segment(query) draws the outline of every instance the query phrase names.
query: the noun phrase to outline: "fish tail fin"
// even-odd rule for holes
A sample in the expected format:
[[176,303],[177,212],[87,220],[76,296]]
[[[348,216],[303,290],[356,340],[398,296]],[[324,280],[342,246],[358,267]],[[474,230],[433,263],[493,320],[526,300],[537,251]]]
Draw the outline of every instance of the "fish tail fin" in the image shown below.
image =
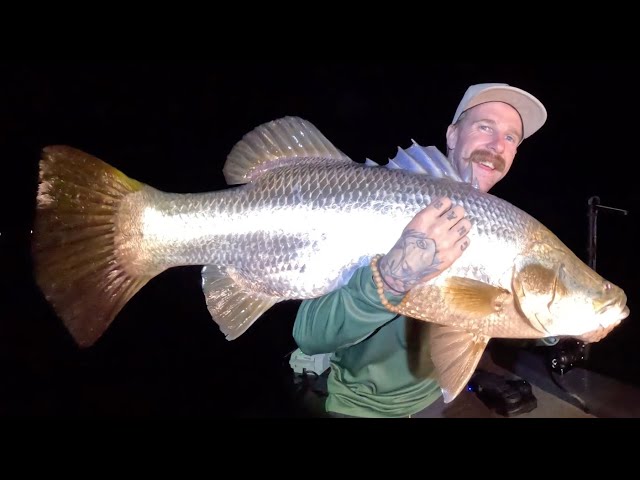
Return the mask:
[[73,148],[64,146],[50,146],[43,149],[39,167],[39,182],[37,195],[32,247],[35,279],[39,287],[76,342],[83,347],[91,346],[106,330],[123,306],[150,280],[151,276],[137,276],[129,274],[117,256],[115,248],[116,218],[123,198],[143,188],[143,184],[130,178],[101,160]]

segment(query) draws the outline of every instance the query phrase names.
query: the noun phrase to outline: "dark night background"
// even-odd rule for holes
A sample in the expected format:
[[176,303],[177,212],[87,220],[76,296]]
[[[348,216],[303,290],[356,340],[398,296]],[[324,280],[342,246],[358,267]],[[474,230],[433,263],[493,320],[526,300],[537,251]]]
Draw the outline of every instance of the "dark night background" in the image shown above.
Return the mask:
[[221,170],[226,156],[241,136],[260,124],[285,115],[300,115],[313,123],[339,148],[358,162],[368,158],[384,162],[412,140],[443,149],[446,129],[467,86],[478,82],[505,82],[528,90],[544,102],[550,116],[545,126],[521,146],[510,174],[492,192],[540,219],[586,262],[588,237],[587,200],[597,194],[604,205],[630,210],[628,217],[604,212],[599,215],[598,272],[626,290],[632,315],[606,339],[592,347],[589,368],[639,386],[640,382],[638,303],[637,221],[640,211],[637,165],[637,79],[630,64],[592,64],[484,65],[462,64],[318,65],[302,66],[288,63],[261,65],[0,65],[0,152],[2,171],[0,222],[0,414],[94,414],[201,413],[224,416],[288,416],[296,413],[286,356],[296,347],[290,334],[297,302],[276,305],[235,342],[226,341],[207,312],[200,286],[200,267],[175,268],[155,278],[129,302],[94,348],[79,350],[42,297],[32,278],[28,243],[34,210],[40,148],[50,144],[69,144],[101,158],[129,176],[167,192],[200,192],[226,188]]

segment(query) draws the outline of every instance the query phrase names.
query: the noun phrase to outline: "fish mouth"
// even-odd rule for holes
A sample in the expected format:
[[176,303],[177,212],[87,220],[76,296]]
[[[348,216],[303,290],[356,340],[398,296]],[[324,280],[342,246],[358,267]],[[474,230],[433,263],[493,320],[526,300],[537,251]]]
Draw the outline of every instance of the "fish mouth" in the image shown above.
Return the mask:
[[629,307],[625,305],[621,313],[620,312],[620,316],[619,320],[623,320],[629,316],[630,315],[630,311]]
[[630,310],[628,306],[623,302],[613,301],[608,303],[598,310],[599,314],[605,313],[609,321],[605,322],[607,325],[601,325],[605,328],[608,324],[617,324],[628,317],[630,314]]
[[616,296],[605,301],[597,308],[596,313],[600,314],[605,312],[610,309],[617,308],[620,312],[629,311],[627,304],[627,300],[626,296]]
[[597,314],[601,314],[607,311],[618,304],[618,300],[612,299],[605,303],[600,306],[596,311]]

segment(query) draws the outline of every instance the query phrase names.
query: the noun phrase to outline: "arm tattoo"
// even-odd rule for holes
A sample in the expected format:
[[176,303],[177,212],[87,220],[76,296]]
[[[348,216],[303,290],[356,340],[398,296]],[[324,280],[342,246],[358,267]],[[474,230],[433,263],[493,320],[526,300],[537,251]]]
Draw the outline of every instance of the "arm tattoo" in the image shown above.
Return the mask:
[[436,272],[441,262],[438,256],[437,244],[424,233],[413,230],[406,230],[391,251],[382,258],[380,266],[380,273],[387,286],[395,293],[406,293],[423,278]]

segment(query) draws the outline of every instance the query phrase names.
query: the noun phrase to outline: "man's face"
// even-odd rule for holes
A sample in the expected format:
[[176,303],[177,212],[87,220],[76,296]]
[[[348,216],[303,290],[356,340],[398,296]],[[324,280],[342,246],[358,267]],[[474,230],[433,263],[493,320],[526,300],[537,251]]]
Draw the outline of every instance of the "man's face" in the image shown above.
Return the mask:
[[455,126],[451,125],[447,131],[447,145],[450,151],[448,156],[459,169],[471,160],[473,168],[474,176],[478,181],[479,189],[484,192],[488,192],[492,187],[506,175],[512,164],[523,134],[522,121],[517,111],[509,105],[501,102],[489,102],[472,108],[465,113],[463,118]]

